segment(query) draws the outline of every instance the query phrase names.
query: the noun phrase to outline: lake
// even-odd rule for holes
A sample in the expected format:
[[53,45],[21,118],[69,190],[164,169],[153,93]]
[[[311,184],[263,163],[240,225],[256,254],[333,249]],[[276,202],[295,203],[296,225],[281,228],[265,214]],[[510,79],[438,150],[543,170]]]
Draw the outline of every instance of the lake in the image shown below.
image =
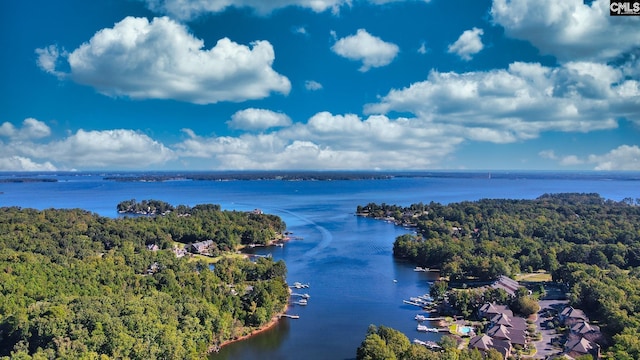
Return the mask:
[[[258,209],[281,216],[296,239],[279,248],[255,248],[257,254],[271,254],[276,260],[284,259],[288,269],[288,282],[308,283],[310,288],[293,291],[308,293],[310,297],[306,306],[292,305],[288,313],[299,315],[300,319],[283,319],[272,329],[245,341],[235,343],[212,355],[210,359],[352,359],[370,324],[390,326],[404,332],[410,339],[437,340],[440,335],[417,332],[414,317],[419,311],[414,307],[402,303],[403,299],[428,293],[430,274],[412,271],[415,266],[392,259],[392,247],[394,238],[411,230],[374,220],[354,216],[356,207],[371,202],[405,205],[417,202],[437,202],[444,203],[485,198],[533,199],[545,193],[574,192],[598,193],[609,199],[640,198],[640,177],[638,173],[516,173],[469,174],[464,172],[424,177],[398,177],[388,180],[310,181],[196,181],[124,182],[106,181],[101,174],[46,174],[41,176],[57,178],[56,182],[0,183],[0,205],[38,208],[80,208],[115,218],[117,203],[131,198],[164,200],[174,205],[219,204],[225,209],[246,210]],[[1,178],[10,178],[13,174],[2,174]]]

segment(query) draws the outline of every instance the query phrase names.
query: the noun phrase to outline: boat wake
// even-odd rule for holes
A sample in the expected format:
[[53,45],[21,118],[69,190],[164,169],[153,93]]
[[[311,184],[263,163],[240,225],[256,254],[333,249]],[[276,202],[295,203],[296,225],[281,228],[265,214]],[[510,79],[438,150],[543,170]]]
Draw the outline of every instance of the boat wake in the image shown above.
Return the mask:
[[330,245],[333,239],[331,232],[324,227],[316,223],[312,220],[306,217],[293,212],[288,210],[277,208],[279,209],[272,209],[279,212],[285,213],[302,221],[314,227],[321,235],[321,239],[319,243],[308,251],[303,255],[305,257],[316,256],[323,250]]

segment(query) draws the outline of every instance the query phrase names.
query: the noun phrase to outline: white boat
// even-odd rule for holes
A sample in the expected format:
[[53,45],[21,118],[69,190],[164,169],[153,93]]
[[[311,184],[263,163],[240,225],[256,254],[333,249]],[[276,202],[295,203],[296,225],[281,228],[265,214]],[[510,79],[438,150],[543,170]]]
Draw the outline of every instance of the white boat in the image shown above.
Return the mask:
[[429,319],[423,315],[419,314],[417,315],[416,315],[414,319],[418,321],[426,321]]
[[430,328],[424,325],[419,325],[421,324],[417,325],[417,331],[426,332],[437,332],[440,331],[436,328]]
[[308,302],[306,299],[301,299],[297,301],[294,304],[305,306],[309,303]]

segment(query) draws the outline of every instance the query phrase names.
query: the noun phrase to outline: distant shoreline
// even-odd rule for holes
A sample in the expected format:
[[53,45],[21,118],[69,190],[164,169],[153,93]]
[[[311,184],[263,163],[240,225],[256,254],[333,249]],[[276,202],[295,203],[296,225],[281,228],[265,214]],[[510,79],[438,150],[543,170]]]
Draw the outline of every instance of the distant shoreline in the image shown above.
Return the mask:
[[168,171],[136,171],[80,172],[0,172],[0,183],[59,182],[61,177],[76,177],[97,176],[106,181],[123,182],[149,182],[212,181],[338,181],[361,180],[389,180],[401,178],[465,179],[508,180],[538,179],[543,180],[617,180],[640,181],[640,172],[636,171],[566,171],[544,170],[520,170],[516,171],[502,170],[416,170],[412,171],[394,170],[332,170],[328,171],[312,170],[289,170],[237,171],[233,170],[223,171]]

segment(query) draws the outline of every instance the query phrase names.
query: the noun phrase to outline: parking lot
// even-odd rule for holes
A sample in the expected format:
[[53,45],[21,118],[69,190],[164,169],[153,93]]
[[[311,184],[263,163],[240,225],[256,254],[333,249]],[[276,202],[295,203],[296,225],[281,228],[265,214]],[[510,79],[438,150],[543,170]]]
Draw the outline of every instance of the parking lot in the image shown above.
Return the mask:
[[540,309],[537,315],[536,324],[538,330],[542,336],[541,340],[532,343],[538,349],[534,358],[539,359],[545,359],[553,355],[557,355],[562,352],[562,348],[554,348],[552,344],[555,339],[559,339],[561,335],[557,334],[552,324],[550,327],[551,321],[568,303],[562,291],[558,288],[545,286],[546,295],[539,301]]

